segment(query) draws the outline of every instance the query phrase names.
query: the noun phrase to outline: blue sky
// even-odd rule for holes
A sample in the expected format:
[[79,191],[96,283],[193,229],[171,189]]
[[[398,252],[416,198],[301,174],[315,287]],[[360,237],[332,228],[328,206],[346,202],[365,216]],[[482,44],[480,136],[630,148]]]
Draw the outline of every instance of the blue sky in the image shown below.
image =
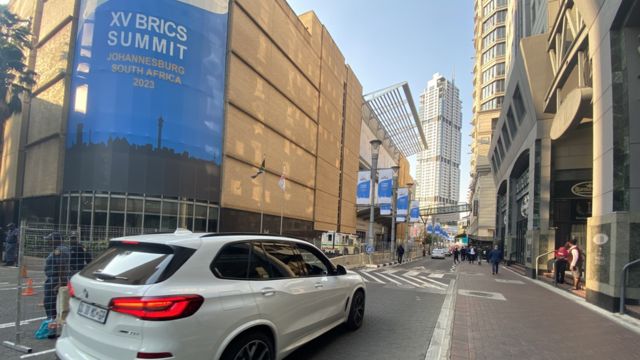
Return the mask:
[[[330,33],[363,85],[365,94],[403,81],[408,81],[416,104],[421,93],[434,73],[439,72],[450,79],[455,70],[455,84],[459,87],[463,109],[462,148],[460,194],[460,200],[465,202],[469,179],[469,152],[472,93],[473,45],[473,5],[472,1],[451,0],[286,0],[297,14],[313,10]],[[415,158],[411,169],[415,172]]]

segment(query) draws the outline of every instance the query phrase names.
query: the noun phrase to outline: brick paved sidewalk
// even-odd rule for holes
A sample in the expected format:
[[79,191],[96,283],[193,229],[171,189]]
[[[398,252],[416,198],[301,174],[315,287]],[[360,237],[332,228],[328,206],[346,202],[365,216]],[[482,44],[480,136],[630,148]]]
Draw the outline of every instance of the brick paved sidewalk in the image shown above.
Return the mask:
[[[459,276],[454,318],[451,353],[451,360],[516,359],[640,359],[640,335],[593,311],[568,299],[516,275],[501,267],[499,275],[491,275],[491,265],[484,262],[481,266],[474,264],[457,265]],[[481,292],[497,293],[494,297],[504,296],[502,300],[488,297]]]

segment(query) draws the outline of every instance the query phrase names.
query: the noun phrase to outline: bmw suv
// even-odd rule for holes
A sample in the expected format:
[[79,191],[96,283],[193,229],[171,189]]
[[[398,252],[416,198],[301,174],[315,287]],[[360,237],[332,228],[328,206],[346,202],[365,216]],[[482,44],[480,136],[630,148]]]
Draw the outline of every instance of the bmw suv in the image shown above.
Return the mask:
[[342,323],[353,331],[363,324],[365,304],[365,286],[361,277],[341,266],[334,266],[322,252],[307,242],[286,237],[258,235],[198,234],[186,231],[178,231],[172,234],[155,234],[113,239],[109,248],[70,281],[70,311],[61,336],[56,343],[56,354],[61,359],[118,359],[281,359],[300,346]]

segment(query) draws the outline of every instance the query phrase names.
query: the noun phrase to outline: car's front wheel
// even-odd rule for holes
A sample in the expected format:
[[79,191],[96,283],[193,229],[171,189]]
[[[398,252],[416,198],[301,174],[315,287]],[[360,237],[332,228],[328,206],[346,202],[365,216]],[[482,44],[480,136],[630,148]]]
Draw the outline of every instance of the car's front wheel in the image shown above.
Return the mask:
[[362,325],[364,319],[365,301],[365,293],[361,290],[357,290],[354,294],[349,312],[348,318],[346,322],[346,325],[349,330],[355,330],[359,329]]
[[274,360],[275,358],[273,342],[270,337],[260,331],[252,331],[244,334],[234,340],[228,347],[222,355],[221,360]]

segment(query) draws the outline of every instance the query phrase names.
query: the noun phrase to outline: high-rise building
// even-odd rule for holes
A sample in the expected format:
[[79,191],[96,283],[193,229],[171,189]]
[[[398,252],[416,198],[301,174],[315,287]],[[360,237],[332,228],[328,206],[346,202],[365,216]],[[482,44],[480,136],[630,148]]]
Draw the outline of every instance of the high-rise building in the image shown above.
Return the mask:
[[[417,164],[417,190],[416,199],[420,201],[420,207],[454,205],[458,203],[459,196],[461,136],[462,117],[459,90],[452,81],[448,80],[440,74],[436,73],[428,83],[427,87],[420,96],[420,117],[429,148],[419,153]],[[458,214],[453,214],[440,222],[457,221]]]
[[507,30],[507,21],[510,5],[508,0],[475,0],[475,9],[474,43],[475,51],[473,105],[471,153],[471,180],[468,199],[471,205],[471,210],[468,232],[473,238],[488,240],[493,238],[495,229],[495,221],[496,191],[488,157],[488,152],[494,128],[499,116],[504,94],[508,63],[506,58],[508,42],[506,37],[513,36],[513,32]]

